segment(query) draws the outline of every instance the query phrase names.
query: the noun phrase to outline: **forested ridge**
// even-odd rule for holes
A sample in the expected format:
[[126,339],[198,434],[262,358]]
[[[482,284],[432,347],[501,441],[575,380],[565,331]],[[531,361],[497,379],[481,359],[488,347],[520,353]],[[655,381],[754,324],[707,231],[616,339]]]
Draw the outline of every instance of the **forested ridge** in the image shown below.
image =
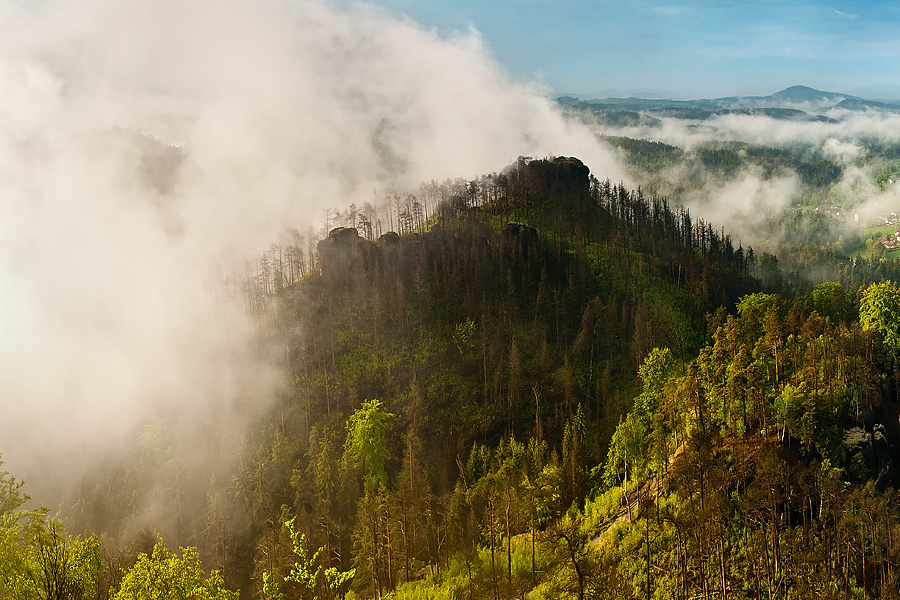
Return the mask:
[[[900,532],[894,489],[897,477],[900,289],[879,279],[893,267],[820,252],[815,259],[831,281],[809,283],[786,276],[775,256],[734,245],[728,234],[659,198],[594,178],[577,158],[521,159],[499,174],[429,186],[376,215],[373,207],[325,215],[330,233],[317,244],[293,231],[229,283],[257,323],[259,348],[275,348],[286,382],[276,400],[250,424],[232,469],[220,468],[198,487],[179,478],[179,465],[215,450],[218,433],[213,425],[199,440],[179,441],[162,423],[148,424],[133,455],[84,479],[74,507],[64,517],[65,530],[46,510],[23,511],[21,482],[2,474],[0,560],[15,567],[0,576],[0,598],[48,598],[62,588],[73,596],[132,598],[155,566],[190,581],[197,597],[287,598],[385,597],[408,598],[720,598],[893,597],[899,593],[897,538]],[[136,521],[141,497],[151,491],[161,507],[154,522]],[[199,548],[178,553],[166,551],[166,542]],[[164,484],[150,483],[150,473],[165,472]]]

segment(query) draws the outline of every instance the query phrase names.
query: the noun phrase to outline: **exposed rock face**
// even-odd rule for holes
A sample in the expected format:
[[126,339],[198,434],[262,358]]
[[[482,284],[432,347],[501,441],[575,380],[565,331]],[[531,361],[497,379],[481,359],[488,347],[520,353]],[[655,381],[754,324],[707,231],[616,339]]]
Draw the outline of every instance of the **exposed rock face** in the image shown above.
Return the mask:
[[858,427],[847,430],[842,441],[847,448],[847,470],[851,479],[858,483],[874,478],[877,487],[882,490],[891,483],[894,472],[890,444],[886,436],[884,425],[875,423],[871,434]]
[[521,158],[514,164],[504,169],[504,174],[511,178],[546,191],[552,190],[554,197],[588,196],[590,188],[590,169],[579,159],[572,157],[557,157],[552,159],[538,160],[529,160]]
[[358,229],[354,228],[349,228],[339,227],[331,230],[328,236],[329,239],[338,244],[354,244],[359,237]]
[[868,479],[876,465],[871,435],[861,428],[855,427],[847,431],[842,441],[847,448],[847,472],[853,481],[860,483]]
[[[398,247],[401,243],[400,236],[394,232],[388,232],[380,236],[376,242],[371,242],[360,236],[356,228],[338,227],[330,231],[327,237],[318,243],[320,269],[326,285],[354,285],[365,280],[366,275],[382,258],[382,253]],[[413,234],[405,238],[408,243],[414,243],[420,236]],[[437,227],[437,235],[442,232]]]
[[347,280],[357,266],[359,259],[359,247],[365,240],[359,237],[358,229],[340,227],[331,230],[326,239],[321,240],[318,244],[319,257],[323,276],[327,282],[338,282]]
[[508,180],[512,194],[530,206],[526,209],[530,218],[550,219],[571,222],[576,224],[589,222],[598,209],[596,203],[591,196],[590,169],[578,159],[571,157],[557,157],[552,159],[534,160],[520,158],[517,162],[503,170],[503,176]]
[[391,231],[384,234],[380,236],[378,241],[383,244],[390,246],[395,246],[399,244],[400,240],[399,235],[395,232]]

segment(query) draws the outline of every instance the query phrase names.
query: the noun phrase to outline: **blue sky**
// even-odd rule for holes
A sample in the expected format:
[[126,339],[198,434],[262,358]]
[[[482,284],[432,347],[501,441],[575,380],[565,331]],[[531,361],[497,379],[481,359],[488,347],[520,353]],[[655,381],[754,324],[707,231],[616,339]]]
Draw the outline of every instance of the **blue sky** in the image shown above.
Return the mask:
[[604,97],[622,93],[649,95],[655,92],[669,97],[704,98],[737,95],[766,95],[792,85],[804,85],[830,91],[857,93],[871,98],[900,96],[900,3],[847,1],[809,2],[763,0],[740,2],[723,1],[565,0],[373,0],[394,15],[405,15],[446,37],[473,28],[480,32],[491,55],[515,80],[539,82],[550,92]]

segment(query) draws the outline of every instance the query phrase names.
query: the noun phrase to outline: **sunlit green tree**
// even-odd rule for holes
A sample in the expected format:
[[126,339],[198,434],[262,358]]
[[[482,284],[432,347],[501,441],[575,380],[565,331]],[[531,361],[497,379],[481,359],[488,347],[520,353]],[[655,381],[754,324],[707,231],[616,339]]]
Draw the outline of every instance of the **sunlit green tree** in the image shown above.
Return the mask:
[[882,334],[884,346],[895,358],[900,356],[900,290],[894,282],[887,281],[872,284],[863,291],[860,301],[860,324],[866,329],[875,329]]
[[[329,600],[339,596],[340,591],[346,583],[353,579],[356,569],[342,571],[335,567],[325,567],[320,559],[325,547],[320,547],[310,555],[306,535],[295,530],[295,517],[283,523],[289,533],[295,558],[289,573],[281,578],[282,583],[292,584],[302,597],[317,600],[321,597]],[[284,600],[285,594],[281,589],[277,576],[267,571],[263,573],[263,595],[274,600]]]
[[112,600],[237,600],[239,593],[225,589],[221,575],[215,569],[207,576],[202,567],[197,551],[191,547],[181,548],[181,556],[168,550],[161,537],[150,555],[144,553],[140,554],[134,566],[125,573],[118,591]]
[[84,539],[64,535],[60,521],[49,516],[49,509],[21,510],[22,505],[30,498],[22,491],[23,483],[4,471],[0,475],[0,598],[13,598],[17,600],[49,600],[66,599],[77,600],[96,596],[98,574],[100,570],[100,544],[95,536]]

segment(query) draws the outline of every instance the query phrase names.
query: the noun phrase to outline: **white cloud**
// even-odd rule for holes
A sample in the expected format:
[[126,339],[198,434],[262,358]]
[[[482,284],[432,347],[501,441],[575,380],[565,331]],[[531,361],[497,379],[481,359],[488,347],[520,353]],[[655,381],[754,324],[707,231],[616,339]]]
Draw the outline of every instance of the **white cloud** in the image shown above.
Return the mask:
[[[247,326],[234,313],[226,323],[210,302],[211,268],[264,249],[283,227],[315,224],[322,208],[370,199],[373,187],[417,185],[420,181],[497,171],[518,155],[577,155],[602,176],[620,177],[621,171],[589,131],[566,123],[549,101],[527,86],[510,81],[487,56],[481,38],[472,32],[449,40],[363,4],[342,11],[316,0],[287,3],[264,0],[49,0],[33,3],[0,0],[0,219],[0,448],[13,469],[31,455],[38,464],[77,474],[63,458],[102,447],[154,413],[173,409],[185,414],[227,410],[235,401],[266,397],[272,380],[247,361]],[[159,148],[135,131],[182,150],[178,173],[142,173]]]
[[822,148],[825,155],[830,158],[834,159],[843,164],[851,164],[859,158],[863,156],[865,149],[861,146],[852,142],[844,142],[834,138],[830,138],[825,141]]

